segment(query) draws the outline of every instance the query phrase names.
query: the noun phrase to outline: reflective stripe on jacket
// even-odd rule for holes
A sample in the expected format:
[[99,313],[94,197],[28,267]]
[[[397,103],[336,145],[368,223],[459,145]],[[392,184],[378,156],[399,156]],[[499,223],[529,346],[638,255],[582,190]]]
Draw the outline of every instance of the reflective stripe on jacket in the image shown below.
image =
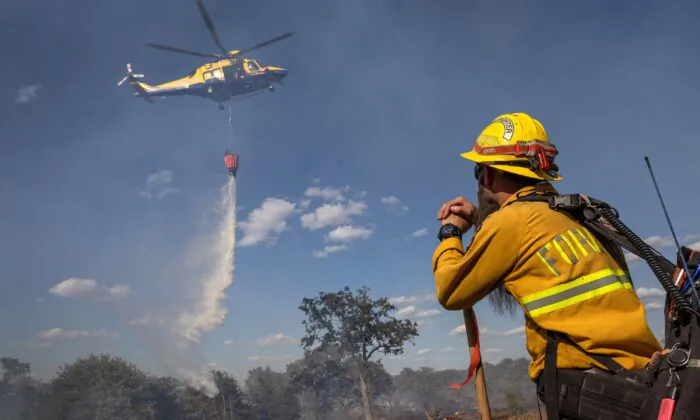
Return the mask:
[[[471,307],[486,296],[501,280],[526,313],[526,347],[532,358],[529,370],[529,377],[535,381],[543,369],[546,339],[543,329],[565,333],[586,351],[610,356],[627,369],[639,369],[645,367],[653,353],[662,348],[647,324],[645,310],[626,272],[615,261],[591,232],[566,215],[551,209],[544,202],[512,202],[515,198],[532,192],[533,187],[526,187],[515,194],[498,210],[486,219],[465,252],[460,238],[448,238],[439,245],[433,254],[433,268],[438,300],[448,310],[459,310]],[[604,368],[569,344],[563,343],[559,345],[558,368]],[[555,191],[548,184],[546,190]]]

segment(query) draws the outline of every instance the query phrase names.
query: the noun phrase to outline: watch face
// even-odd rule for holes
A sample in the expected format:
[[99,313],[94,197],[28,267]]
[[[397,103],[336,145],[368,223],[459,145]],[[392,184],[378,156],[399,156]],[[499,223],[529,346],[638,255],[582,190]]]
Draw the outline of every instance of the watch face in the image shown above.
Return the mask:
[[438,237],[440,240],[456,236],[460,236],[461,234],[460,230],[456,226],[449,224],[447,224],[442,226],[438,234]]

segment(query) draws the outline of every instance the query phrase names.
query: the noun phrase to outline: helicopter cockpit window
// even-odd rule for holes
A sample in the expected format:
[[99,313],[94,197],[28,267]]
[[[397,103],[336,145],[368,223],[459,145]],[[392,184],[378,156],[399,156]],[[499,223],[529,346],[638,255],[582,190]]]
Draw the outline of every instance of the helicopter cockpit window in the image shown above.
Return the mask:
[[256,61],[251,60],[247,62],[248,68],[250,72],[256,72],[260,71],[260,67]]
[[218,79],[223,79],[223,73],[222,69],[215,69],[213,72],[213,76]]

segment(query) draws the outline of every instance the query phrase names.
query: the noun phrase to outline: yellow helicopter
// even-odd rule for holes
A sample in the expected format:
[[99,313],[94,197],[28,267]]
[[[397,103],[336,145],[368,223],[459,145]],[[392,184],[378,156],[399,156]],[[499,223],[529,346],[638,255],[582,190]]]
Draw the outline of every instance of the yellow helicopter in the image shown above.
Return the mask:
[[286,33],[243,50],[228,50],[222,46],[212,20],[201,0],[197,0],[197,5],[202,17],[210,32],[216,44],[221,50],[223,54],[202,53],[158,44],[146,43],[149,47],[201,57],[218,59],[201,66],[182,78],[153,86],[138,80],[144,78],[143,74],[133,74],[131,64],[127,64],[127,75],[116,85],[120,86],[127,81],[135,90],[134,96],[142,97],[152,104],[154,97],[164,97],[192,95],[211,99],[217,103],[220,110],[224,110],[224,102],[236,97],[242,98],[261,93],[266,89],[274,92],[274,84],[283,84],[282,80],[287,76],[287,70],[281,67],[261,66],[256,60],[242,57],[244,54],[290,37],[294,33]]

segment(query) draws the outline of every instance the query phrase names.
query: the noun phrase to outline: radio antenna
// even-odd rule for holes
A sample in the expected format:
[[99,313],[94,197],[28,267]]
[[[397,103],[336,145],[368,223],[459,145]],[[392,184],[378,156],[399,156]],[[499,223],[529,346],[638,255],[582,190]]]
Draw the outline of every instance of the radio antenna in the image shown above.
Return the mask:
[[697,289],[693,283],[693,276],[689,269],[685,258],[682,252],[680,243],[674,229],[669,215],[663,199],[649,159],[646,155],[644,158],[654,185],[658,197],[673,238],[681,260],[683,265],[683,268],[690,283],[690,287],[699,306],[700,304],[700,298]]

